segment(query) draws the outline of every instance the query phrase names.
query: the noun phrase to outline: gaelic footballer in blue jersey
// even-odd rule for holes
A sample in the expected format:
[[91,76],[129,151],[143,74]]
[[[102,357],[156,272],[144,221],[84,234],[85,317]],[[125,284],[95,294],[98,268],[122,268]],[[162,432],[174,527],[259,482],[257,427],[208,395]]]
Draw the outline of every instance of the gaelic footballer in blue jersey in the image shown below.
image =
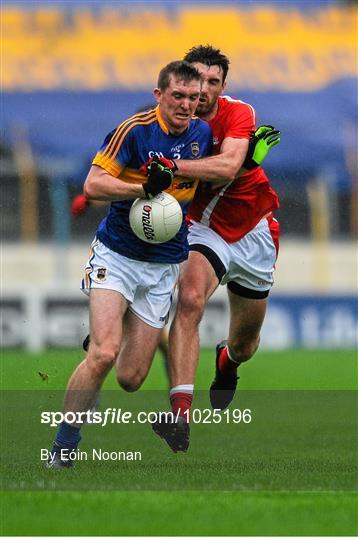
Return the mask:
[[[179,113],[186,123],[190,120],[184,132],[175,135],[169,129],[163,117],[160,104],[154,109],[134,116],[122,124],[107,136],[101,148],[92,163],[102,168],[110,174],[132,184],[141,184],[146,180],[139,171],[140,167],[155,155],[174,159],[198,159],[207,155],[211,150],[211,132],[209,126],[197,118],[190,118],[187,114]],[[186,238],[186,225],[185,221],[174,239],[164,244],[148,244],[138,239],[131,230],[129,223],[128,216],[133,200],[113,200],[107,216],[100,225],[97,232],[97,238],[113,251],[134,259],[144,261],[167,263],[179,263],[186,259],[188,254],[188,246]],[[176,176],[175,181],[166,191],[175,197],[181,204],[184,215],[192,198],[198,181],[189,181]]]
[[[86,357],[73,374],[68,384],[64,406],[65,412],[84,412],[92,408],[106,375],[115,364],[119,384],[127,391],[138,390],[147,375],[158,343],[160,331],[166,322],[174,287],[179,275],[179,263],[186,259],[188,250],[184,225],[175,238],[163,244],[148,244],[138,239],[131,231],[128,219],[129,209],[134,199],[160,192],[165,185],[183,206],[184,213],[197,183],[175,178],[169,166],[160,171],[149,171],[148,177],[141,175],[138,169],[154,155],[165,156],[170,159],[197,159],[211,153],[212,133],[207,123],[193,117],[199,100],[201,81],[199,72],[185,61],[178,61],[167,65],[159,74],[158,85],[154,92],[158,105],[155,109],[131,117],[108,135],[96,156],[84,185],[84,192],[88,199],[111,201],[111,206],[107,216],[100,225],[93,243],[83,285],[90,293],[90,346]],[[54,443],[55,458],[49,466],[59,468],[71,466],[72,462],[63,459],[64,451],[74,451],[80,440],[80,426],[62,423]]]

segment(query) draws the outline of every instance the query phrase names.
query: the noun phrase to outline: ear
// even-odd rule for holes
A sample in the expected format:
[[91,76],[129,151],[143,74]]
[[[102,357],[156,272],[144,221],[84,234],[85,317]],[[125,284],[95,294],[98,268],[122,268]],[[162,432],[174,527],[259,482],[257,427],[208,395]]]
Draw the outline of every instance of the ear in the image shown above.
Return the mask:
[[227,83],[226,81],[225,81],[222,86],[222,92],[220,93],[223,93],[226,87]]
[[153,94],[157,102],[160,103],[160,99],[162,94],[159,88],[155,88],[153,92]]

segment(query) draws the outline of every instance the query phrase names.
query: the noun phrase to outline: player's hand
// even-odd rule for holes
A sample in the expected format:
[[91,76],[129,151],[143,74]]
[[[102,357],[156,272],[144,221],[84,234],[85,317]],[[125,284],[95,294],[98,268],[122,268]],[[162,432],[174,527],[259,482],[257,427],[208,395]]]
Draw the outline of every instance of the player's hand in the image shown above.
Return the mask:
[[280,142],[280,131],[269,125],[262,125],[253,133],[251,135],[247,154],[244,162],[242,166],[248,170],[250,170],[260,166],[266,157],[270,150]]
[[85,213],[90,203],[86,196],[82,194],[79,194],[72,199],[70,210],[72,215],[77,217]]
[[148,175],[152,164],[154,160],[155,161],[159,164],[171,170],[173,174],[173,176],[178,168],[175,162],[176,161],[171,160],[167,158],[158,156],[155,156],[150,158],[147,162],[142,165],[141,166],[139,170],[143,175]]
[[148,181],[142,185],[146,196],[148,199],[156,195],[162,191],[170,187],[173,180],[176,167],[175,163],[170,160],[156,156],[152,157],[146,165],[146,169],[148,177]]

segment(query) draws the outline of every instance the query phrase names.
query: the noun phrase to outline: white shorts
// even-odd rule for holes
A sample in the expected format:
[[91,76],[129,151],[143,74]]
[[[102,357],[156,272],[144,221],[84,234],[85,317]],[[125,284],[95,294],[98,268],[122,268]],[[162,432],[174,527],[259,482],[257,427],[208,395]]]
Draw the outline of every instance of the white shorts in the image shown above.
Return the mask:
[[[190,247],[197,245],[200,253],[200,246],[207,246],[221,262],[222,271],[218,270],[210,259],[222,285],[229,284],[229,289],[233,282],[238,285],[238,289],[243,288],[243,296],[258,298],[264,297],[264,292],[268,292],[273,284],[273,273],[277,255],[276,248],[267,218],[263,218],[254,228],[241,239],[234,243],[228,243],[212,229],[198,222],[193,222],[189,228],[188,240]],[[245,295],[245,290],[249,293]],[[249,292],[253,291],[251,296]]]
[[82,281],[82,291],[89,295],[90,289],[108,289],[120,292],[129,303],[129,309],[139,318],[152,327],[159,328],[164,327],[168,320],[173,294],[179,275],[179,264],[168,264],[138,261],[121,255],[111,250],[97,239],[92,242],[88,261],[85,268],[85,275]]

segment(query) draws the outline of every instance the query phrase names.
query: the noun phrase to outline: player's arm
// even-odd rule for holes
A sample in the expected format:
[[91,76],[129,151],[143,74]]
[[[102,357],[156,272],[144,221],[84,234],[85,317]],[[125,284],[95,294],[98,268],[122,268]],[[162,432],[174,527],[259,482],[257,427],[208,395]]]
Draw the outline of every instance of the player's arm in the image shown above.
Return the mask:
[[84,185],[84,195],[87,200],[107,201],[132,199],[145,197],[149,199],[164,190],[170,187],[172,181],[174,176],[171,170],[166,167],[159,164],[156,156],[148,168],[146,181],[141,184],[135,184],[126,182],[119,177],[114,176],[104,169],[96,165],[92,165]]
[[146,197],[150,198],[170,186],[174,175],[172,171],[161,165],[157,161],[153,162],[148,170],[143,173],[147,174],[147,178],[143,177],[143,183],[127,182],[123,172],[135,155],[138,142],[137,134],[138,128],[135,123],[128,130],[125,122],[107,135],[102,146],[92,162],[92,166],[84,184],[83,194],[88,200],[107,201],[114,201],[127,200]]
[[175,160],[177,168],[176,174],[182,176],[192,178],[192,177],[209,182],[228,182],[233,180],[237,177],[245,159],[248,149],[249,139],[226,137],[221,146],[220,154],[198,160]]
[[[269,125],[263,125],[251,132],[249,141],[245,144],[246,139],[240,139],[229,137],[224,139],[221,149],[221,154],[196,161],[186,160],[179,160],[175,161],[164,158],[159,158],[159,162],[163,164],[173,172],[183,176],[193,176],[202,180],[214,182],[230,181],[246,173],[251,170],[260,166],[272,148],[280,143],[280,131]],[[242,156],[247,145],[244,161]],[[211,173],[216,178],[210,178]]]
[[107,201],[133,199],[140,197],[144,197],[145,193],[142,185],[125,182],[119,178],[112,175],[104,169],[96,165],[92,165],[85,181],[83,190],[84,194],[88,200],[94,200]]
[[123,133],[125,125],[125,121],[106,136],[100,149],[95,156],[83,187],[83,193],[87,200],[92,201],[110,201],[132,199],[144,196],[144,190],[142,184],[138,183],[128,182],[121,175],[132,158],[133,150],[135,147],[135,137],[131,129],[127,134]]

